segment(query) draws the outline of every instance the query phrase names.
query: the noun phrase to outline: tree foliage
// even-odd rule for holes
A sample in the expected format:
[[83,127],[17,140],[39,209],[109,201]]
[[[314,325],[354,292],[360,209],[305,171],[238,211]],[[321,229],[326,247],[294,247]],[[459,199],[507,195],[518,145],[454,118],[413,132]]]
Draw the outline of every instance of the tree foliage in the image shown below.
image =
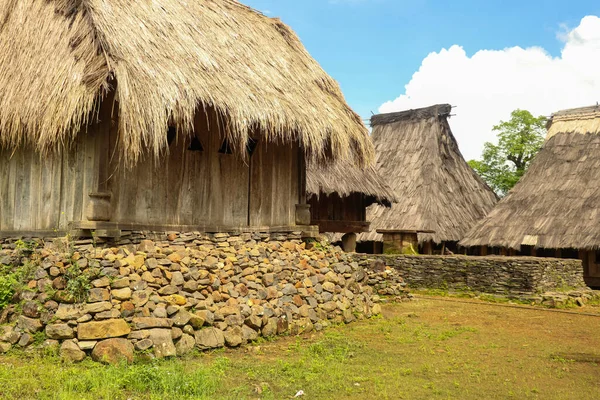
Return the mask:
[[530,163],[541,147],[544,141],[546,120],[544,116],[534,117],[529,111],[517,109],[511,113],[510,121],[502,121],[497,125],[493,127],[493,131],[497,132],[498,144],[485,142],[481,160],[472,160],[468,163],[496,193],[503,196],[516,184],[526,171]]

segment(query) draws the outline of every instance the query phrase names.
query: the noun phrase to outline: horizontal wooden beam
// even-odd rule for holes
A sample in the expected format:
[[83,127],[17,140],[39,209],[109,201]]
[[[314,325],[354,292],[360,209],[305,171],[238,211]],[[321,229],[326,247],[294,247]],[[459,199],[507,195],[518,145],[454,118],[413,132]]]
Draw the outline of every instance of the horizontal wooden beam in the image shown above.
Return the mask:
[[435,231],[431,230],[413,230],[405,229],[407,230],[399,229],[377,229],[376,232],[382,234],[388,233],[389,234],[413,233],[435,233]]
[[70,224],[71,228],[75,229],[95,231],[143,231],[166,232],[195,232],[218,233],[256,233],[254,232],[268,233],[302,232],[303,237],[310,237],[318,235],[318,227],[310,225],[308,226],[301,226],[297,225],[291,226],[254,226],[250,227],[246,226],[231,227],[225,226],[203,225],[171,225],[149,224],[122,223],[114,222],[89,221],[77,221]]
[[351,233],[369,232],[370,224],[369,222],[359,221],[342,221],[320,220],[315,220],[311,221],[311,225],[318,225],[320,233],[328,232]]

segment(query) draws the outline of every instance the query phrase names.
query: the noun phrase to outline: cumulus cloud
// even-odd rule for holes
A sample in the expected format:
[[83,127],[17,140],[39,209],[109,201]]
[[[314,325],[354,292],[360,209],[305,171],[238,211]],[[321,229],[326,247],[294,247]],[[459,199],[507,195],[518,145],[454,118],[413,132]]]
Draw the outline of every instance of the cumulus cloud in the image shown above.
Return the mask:
[[500,121],[509,119],[511,111],[518,108],[530,110],[534,115],[548,115],[558,110],[595,104],[600,98],[600,19],[596,16],[585,16],[577,27],[571,30],[565,29],[556,37],[564,43],[560,57],[552,57],[542,48],[536,47],[528,48],[514,47],[501,50],[482,50],[469,57],[459,44],[430,54],[423,60],[420,68],[405,87],[405,94],[380,106],[380,112],[390,112],[427,106],[438,103],[449,103],[455,106],[450,123],[465,159],[479,158],[485,141],[494,141],[495,135],[491,128]]

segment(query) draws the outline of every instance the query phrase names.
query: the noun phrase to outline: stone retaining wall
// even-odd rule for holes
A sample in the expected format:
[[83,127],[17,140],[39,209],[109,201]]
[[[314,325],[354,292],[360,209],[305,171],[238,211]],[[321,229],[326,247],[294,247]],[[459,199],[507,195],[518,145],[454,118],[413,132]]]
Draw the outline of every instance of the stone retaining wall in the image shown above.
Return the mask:
[[25,284],[14,296],[12,305],[0,311],[0,353],[13,347],[60,346],[60,354],[65,358],[78,361],[89,355],[100,361],[132,360],[134,349],[160,357],[186,354],[195,348],[203,350],[227,346],[235,347],[264,336],[289,333],[294,334],[322,329],[331,323],[346,323],[380,313],[380,307],[372,301],[372,288],[368,285],[366,272],[348,255],[336,248],[307,250],[298,233],[286,234],[252,234],[154,233],[134,232],[114,243],[89,240],[73,241],[57,239],[37,247],[27,241],[3,240],[0,261],[5,278],[10,272]]
[[[371,279],[369,283],[378,291],[383,290],[388,285],[395,285],[397,280],[394,276],[399,276],[412,288],[440,289],[462,291],[477,291],[485,293],[506,295],[511,294],[517,295],[541,293],[558,290],[586,288],[581,260],[549,258],[517,257],[436,256],[382,255],[355,254],[354,259],[369,272],[379,272],[379,276]],[[385,276],[391,276],[388,282]],[[389,271],[394,269],[394,275]]]

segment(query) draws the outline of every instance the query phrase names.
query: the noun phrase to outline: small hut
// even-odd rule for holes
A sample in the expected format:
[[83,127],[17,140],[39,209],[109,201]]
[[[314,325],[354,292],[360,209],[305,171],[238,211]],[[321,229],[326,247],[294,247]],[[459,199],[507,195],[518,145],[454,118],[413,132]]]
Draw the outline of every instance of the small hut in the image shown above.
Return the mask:
[[600,106],[593,106],[561,111],[554,114],[549,121],[546,141],[521,180],[498,205],[463,238],[461,245],[481,248],[482,255],[490,252],[513,255],[530,255],[583,259],[585,282],[591,286],[600,286],[600,195]]
[[4,2],[0,7],[0,208],[0,236],[53,234],[74,230],[111,236],[126,230],[228,231],[232,230],[293,231],[309,229],[310,219],[300,212],[306,203],[306,159],[323,163],[351,159],[365,165],[372,161],[374,152],[365,126],[345,101],[337,83],[312,59],[295,34],[279,20],[270,18],[233,0],[141,1],[68,0],[64,1],[21,0]]
[[394,191],[398,199],[389,209],[375,204],[368,209],[367,219],[371,221],[371,232],[359,234],[359,250],[381,252],[384,233],[391,237],[405,237],[410,234],[418,245],[418,249],[407,249],[429,254],[447,249],[456,251],[456,244],[472,226],[489,212],[497,201],[497,196],[467,164],[461,154],[448,122],[451,106],[446,103],[425,108],[372,116],[372,137],[376,151],[377,169]]
[[[311,225],[318,225],[320,233],[341,233],[345,235],[341,237],[345,251],[354,251],[356,242],[356,234],[369,231],[370,225],[366,217],[366,208],[373,204],[379,204],[383,207],[390,207],[392,201],[396,200],[392,190],[372,165],[362,168],[350,162],[340,162],[326,166],[309,165],[307,173],[307,193],[311,216]],[[333,235],[338,240],[340,235]]]

